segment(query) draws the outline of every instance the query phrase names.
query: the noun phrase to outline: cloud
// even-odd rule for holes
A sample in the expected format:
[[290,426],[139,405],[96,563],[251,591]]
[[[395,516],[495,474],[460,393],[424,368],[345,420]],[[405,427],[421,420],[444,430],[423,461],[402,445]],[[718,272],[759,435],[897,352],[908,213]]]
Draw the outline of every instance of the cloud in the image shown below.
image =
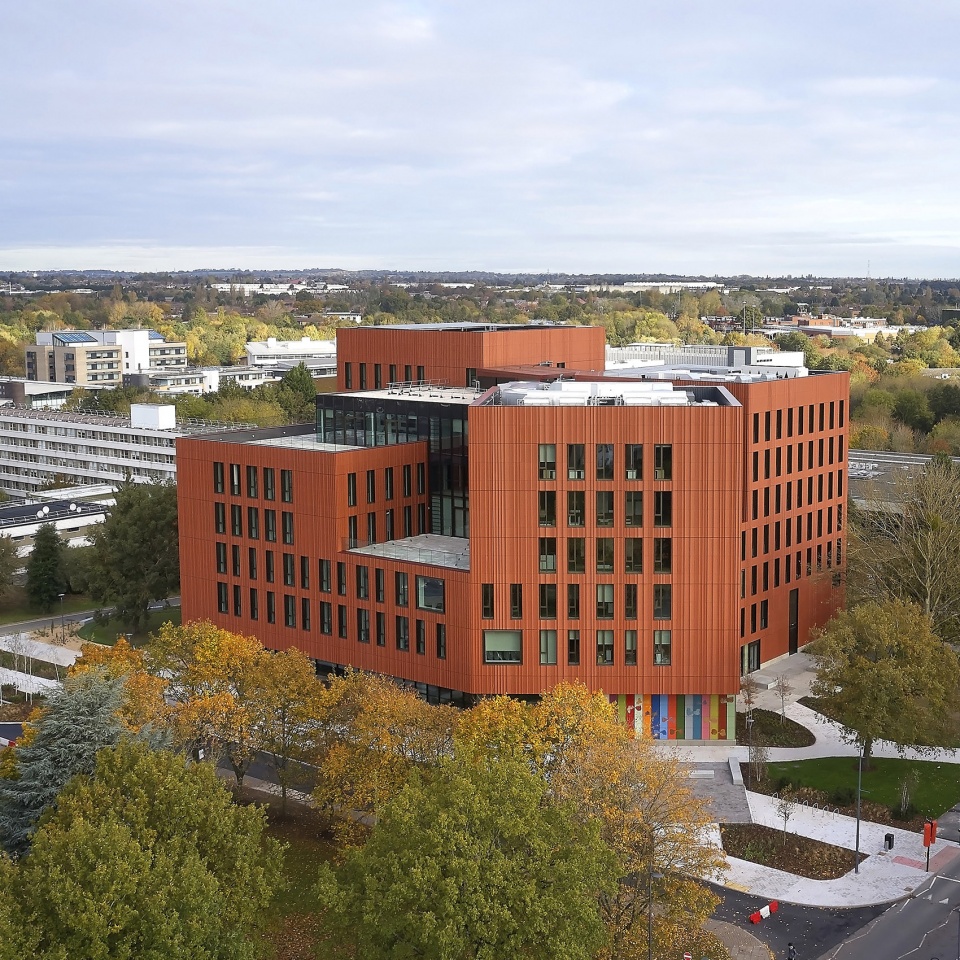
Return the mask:
[[894,76],[851,76],[835,78],[814,83],[814,88],[823,95],[855,98],[864,97],[886,98],[893,97],[911,97],[929,91],[939,83],[935,77]]

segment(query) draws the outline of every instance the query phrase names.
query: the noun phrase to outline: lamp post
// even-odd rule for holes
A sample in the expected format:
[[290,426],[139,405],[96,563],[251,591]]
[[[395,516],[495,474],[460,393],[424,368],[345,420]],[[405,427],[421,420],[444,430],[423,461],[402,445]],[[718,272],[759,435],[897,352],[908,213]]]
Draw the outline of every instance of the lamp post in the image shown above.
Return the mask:
[[748,711],[746,718],[746,723],[748,738],[748,759],[747,782],[747,788],[749,791],[752,787],[752,728],[754,721],[752,715],[752,711]]
[[59,597],[61,613],[61,644],[65,645],[65,631],[64,608],[63,603],[65,594],[60,592]]
[[[864,751],[864,744],[861,740],[858,758],[858,773],[856,803],[856,829],[855,852],[855,874],[859,874],[859,854],[861,809],[862,766]],[[958,960],[960,960],[960,953],[958,953]]]
[[648,874],[648,960],[652,960],[653,956],[652,945],[653,947],[653,882],[654,878],[662,880],[663,874],[653,870],[652,852]]

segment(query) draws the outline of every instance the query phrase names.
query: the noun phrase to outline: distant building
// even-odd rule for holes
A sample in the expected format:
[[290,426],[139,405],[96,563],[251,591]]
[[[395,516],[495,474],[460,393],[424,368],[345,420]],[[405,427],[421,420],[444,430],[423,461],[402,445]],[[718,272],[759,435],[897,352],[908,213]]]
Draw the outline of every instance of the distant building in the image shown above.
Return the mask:
[[115,484],[128,480],[150,482],[174,479],[176,474],[175,445],[177,438],[216,429],[222,432],[224,425],[192,422],[177,424],[174,409],[171,405],[133,404],[129,418],[47,410],[0,407],[0,489],[17,498],[34,497],[42,488],[56,485]]
[[74,385],[34,381],[16,377],[0,377],[0,405],[12,405],[33,408],[57,409],[63,406],[74,390]]
[[37,333],[36,344],[27,347],[25,353],[27,380],[74,384],[78,386],[115,387],[122,384],[123,375],[155,370],[185,369],[187,364],[186,344],[182,342],[167,342],[154,330],[96,330],[92,331],[42,331]]
[[52,524],[69,547],[89,545],[90,528],[102,522],[111,508],[106,502],[77,501],[62,498],[50,501],[0,505],[0,535],[13,540],[17,545],[17,554],[22,559],[29,556],[33,548],[35,535],[43,524]]
[[271,337],[263,342],[249,342],[246,346],[247,364],[251,367],[264,367],[281,368],[288,370],[302,363],[307,367],[314,376],[335,375],[337,350],[335,340],[315,340],[305,337],[297,341],[281,341]]

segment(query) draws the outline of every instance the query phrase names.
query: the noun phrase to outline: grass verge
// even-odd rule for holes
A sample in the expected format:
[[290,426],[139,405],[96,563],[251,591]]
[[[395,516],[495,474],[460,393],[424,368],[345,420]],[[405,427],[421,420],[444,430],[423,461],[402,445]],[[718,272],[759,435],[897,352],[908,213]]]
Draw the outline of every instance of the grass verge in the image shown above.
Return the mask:
[[[123,625],[119,620],[111,619],[102,624],[92,620],[78,629],[77,633],[83,640],[111,646],[115,644],[118,638],[125,635],[126,631]],[[149,639],[149,635],[157,630],[165,622],[170,622],[179,626],[181,622],[181,608],[177,606],[150,611],[146,627],[132,634],[132,642],[135,647],[141,645]]]
[[[878,804],[892,811],[900,806],[902,784],[909,783],[912,806],[919,817],[937,817],[960,802],[960,766],[955,764],[894,758],[873,758],[869,769],[864,770],[862,780],[863,797],[872,804]],[[845,807],[854,799],[857,780],[857,757],[831,757],[801,761],[768,763],[767,783],[775,790],[788,782],[796,788],[809,788],[821,792],[830,802]]]

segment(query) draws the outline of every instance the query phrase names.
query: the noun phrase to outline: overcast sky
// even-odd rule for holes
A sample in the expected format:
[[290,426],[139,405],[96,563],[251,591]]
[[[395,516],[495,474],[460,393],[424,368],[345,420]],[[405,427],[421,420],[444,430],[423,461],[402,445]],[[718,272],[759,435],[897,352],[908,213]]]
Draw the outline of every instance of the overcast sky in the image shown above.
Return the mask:
[[0,269],[324,267],[450,270],[808,274],[944,277],[960,277],[960,4],[955,0],[616,0],[429,0],[419,3],[313,0],[34,0],[4,4],[0,94]]

